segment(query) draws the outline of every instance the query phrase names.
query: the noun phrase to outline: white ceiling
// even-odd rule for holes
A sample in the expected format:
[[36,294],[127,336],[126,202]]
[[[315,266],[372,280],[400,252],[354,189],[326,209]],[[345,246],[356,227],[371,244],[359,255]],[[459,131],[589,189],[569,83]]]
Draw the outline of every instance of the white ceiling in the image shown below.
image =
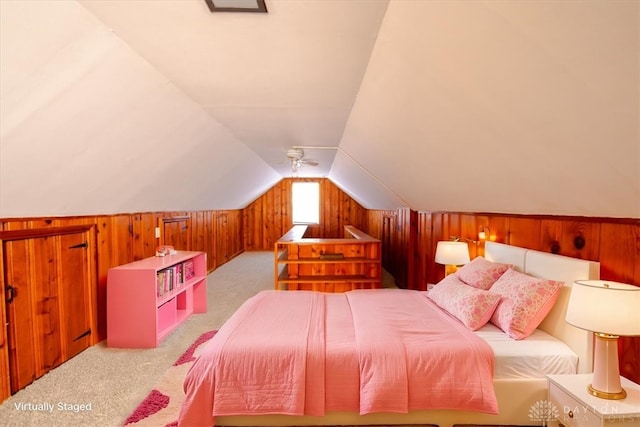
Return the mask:
[[305,146],[306,157],[317,160],[320,165],[300,167],[298,176],[327,176],[367,208],[392,209],[402,206],[431,211],[499,212],[640,218],[640,3],[636,1],[510,2],[498,1],[342,0],[266,0],[268,13],[210,13],[204,0],[56,0],[26,1],[0,0],[0,217],[89,214],[162,210],[241,209],[284,176],[292,176],[285,153],[291,146]]

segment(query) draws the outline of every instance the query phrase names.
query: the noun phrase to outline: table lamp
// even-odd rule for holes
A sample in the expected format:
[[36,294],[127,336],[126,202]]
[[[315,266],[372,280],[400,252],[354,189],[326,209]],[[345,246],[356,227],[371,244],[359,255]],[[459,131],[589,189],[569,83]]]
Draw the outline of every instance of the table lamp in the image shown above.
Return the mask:
[[453,241],[439,241],[436,248],[435,261],[436,263],[445,265],[445,276],[456,272],[458,266],[466,264],[470,262],[469,250],[467,242]]
[[605,399],[622,399],[626,398],[626,392],[621,386],[618,355],[618,336],[640,336],[640,287],[606,280],[581,280],[574,282],[571,292],[567,309],[566,321],[570,324],[579,328],[593,332],[595,337],[594,360],[594,370],[592,382],[588,388],[589,393],[597,397]]

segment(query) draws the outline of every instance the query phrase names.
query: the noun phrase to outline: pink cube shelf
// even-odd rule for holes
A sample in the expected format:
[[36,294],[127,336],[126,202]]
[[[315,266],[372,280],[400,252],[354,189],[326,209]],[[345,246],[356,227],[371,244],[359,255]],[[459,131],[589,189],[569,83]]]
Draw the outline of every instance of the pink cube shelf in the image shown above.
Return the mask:
[[176,254],[160,257],[153,257],[112,268],[108,271],[107,286],[107,343],[108,347],[133,348],[150,348],[157,347],[163,339],[172,332],[193,313],[203,313],[207,311],[206,279],[206,252],[180,251]]

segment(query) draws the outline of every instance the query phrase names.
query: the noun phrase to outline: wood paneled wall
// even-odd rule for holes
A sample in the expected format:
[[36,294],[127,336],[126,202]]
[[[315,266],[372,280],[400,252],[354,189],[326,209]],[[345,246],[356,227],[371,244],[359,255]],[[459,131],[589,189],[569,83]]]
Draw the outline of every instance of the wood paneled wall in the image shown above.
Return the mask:
[[473,243],[478,240],[478,232],[488,227],[491,240],[545,252],[600,262],[602,278],[640,286],[640,219],[612,219],[602,218],[489,214],[441,213],[419,212],[418,217],[418,246],[421,250],[420,259],[421,271],[415,276],[417,280],[412,283],[412,287],[418,289],[426,289],[426,284],[436,282],[444,277],[444,267],[433,262],[436,244],[440,240],[449,240],[453,237],[459,237],[469,242],[470,256],[483,255],[483,243]]
[[[95,274],[97,278],[96,300],[98,325],[98,340],[106,339],[106,281],[109,268],[155,255],[155,250],[158,245],[165,242],[156,237],[156,227],[162,227],[164,219],[180,218],[182,225],[178,232],[183,236],[171,241],[179,250],[190,250],[207,252],[207,271],[211,271],[243,251],[242,232],[242,210],[237,210],[217,211],[138,213],[96,216],[17,219],[0,219],[0,231],[58,228],[80,225],[92,224],[96,234],[96,247],[91,249],[97,261]],[[4,265],[0,259],[0,270],[4,275]]]
[[[444,266],[434,263],[435,249],[438,241],[458,237],[469,242],[470,256],[484,255],[483,243],[478,241],[478,233],[487,226],[490,240],[541,251],[600,262],[600,278],[640,286],[640,219],[624,219],[472,213],[437,212],[407,212],[404,208],[394,212],[384,211],[369,211],[366,232],[383,240],[383,251],[392,251],[394,256],[383,256],[383,267],[393,275],[399,287],[411,289],[426,290],[428,283],[436,283],[444,277]],[[620,344],[620,368],[623,375],[640,383],[640,338],[623,338]],[[395,217],[395,227],[384,227],[385,219]],[[385,237],[385,231],[394,234]]]
[[243,210],[244,232],[244,250],[273,250],[276,241],[292,227],[291,194],[291,187],[293,182],[320,182],[320,225],[308,227],[306,236],[318,238],[337,238],[342,237],[344,225],[351,225],[359,229],[365,230],[367,218],[367,211],[353,199],[326,178],[315,179],[307,178],[285,178],[248,206]]
[[382,241],[382,253],[383,267],[394,277],[396,285],[406,289],[414,280],[408,276],[416,269],[415,264],[417,258],[409,254],[417,254],[416,245],[420,243],[417,239],[417,225],[418,216],[416,212],[406,208],[402,208],[395,211],[379,211],[371,210],[367,212],[367,220],[364,231],[371,236]]
[[[109,268],[154,255],[156,246],[162,241],[156,238],[156,228],[174,217],[187,226],[178,228],[178,243],[187,245],[178,249],[203,251],[207,253],[208,271],[212,271],[244,250],[273,250],[275,242],[291,227],[291,184],[295,181],[319,181],[321,186],[321,225],[310,229],[311,237],[341,237],[344,225],[351,225],[382,241],[383,267],[393,275],[399,287],[425,290],[428,283],[436,283],[444,277],[444,267],[433,262],[437,242],[455,236],[470,240],[478,240],[478,232],[488,226],[492,240],[538,250],[601,262],[601,278],[629,283],[640,286],[640,219],[621,219],[444,212],[418,212],[406,209],[391,211],[366,210],[328,179],[288,179],[281,181],[243,210],[144,213],[56,218],[0,219],[0,231],[58,228],[90,224],[96,233],[94,253],[96,259],[98,330],[100,339],[106,338],[106,276]],[[622,374],[640,383],[640,339],[622,339],[620,354]],[[483,246],[470,243],[471,256],[483,255]],[[576,248],[576,242],[584,239],[584,248]],[[0,259],[0,269],[4,275],[4,260]]]

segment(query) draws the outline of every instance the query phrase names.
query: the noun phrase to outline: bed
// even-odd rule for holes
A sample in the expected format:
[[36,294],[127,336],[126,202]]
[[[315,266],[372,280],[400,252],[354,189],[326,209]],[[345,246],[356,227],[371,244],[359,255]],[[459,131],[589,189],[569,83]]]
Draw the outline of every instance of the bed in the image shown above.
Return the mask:
[[[473,290],[451,284],[458,279],[475,280],[479,270],[468,267],[465,274],[450,275],[428,292],[386,289],[350,291],[344,294],[328,294],[306,291],[265,291],[248,300],[224,325],[194,363],[184,382],[186,398],[181,410],[179,425],[260,426],[277,425],[358,425],[433,424],[445,427],[461,424],[531,425],[530,411],[533,405],[548,398],[546,374],[592,372],[592,340],[589,334],[566,323],[564,317],[571,285],[574,280],[599,278],[599,263],[535,251],[493,242],[486,242],[484,255],[475,265],[484,265],[481,279],[473,283]],[[504,296],[516,288],[508,277],[544,278],[557,289],[542,322],[530,331],[506,326],[497,312],[505,313]],[[483,308],[481,316],[461,297],[438,299],[448,289],[469,291],[482,307],[494,304],[490,322]],[[475,289],[487,285],[487,270],[495,274],[488,289]],[[499,274],[484,266],[501,267]],[[506,293],[496,299],[500,287]]]

